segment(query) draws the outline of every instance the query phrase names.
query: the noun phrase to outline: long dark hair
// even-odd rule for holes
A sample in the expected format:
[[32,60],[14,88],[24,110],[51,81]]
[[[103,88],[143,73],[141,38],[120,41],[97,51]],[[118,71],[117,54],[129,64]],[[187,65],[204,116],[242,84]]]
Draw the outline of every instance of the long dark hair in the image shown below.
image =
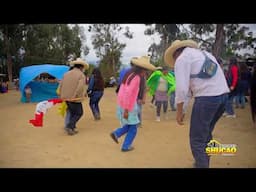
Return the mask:
[[241,63],[239,67],[240,67],[240,71],[241,73],[245,73],[249,71],[247,65],[245,63]]
[[231,66],[232,65],[236,65],[237,67],[238,63],[236,57],[231,57],[229,61],[229,65]]
[[143,68],[133,65],[131,69],[126,73],[123,79],[122,83],[125,84],[127,80],[128,85],[129,85],[132,79],[137,75],[139,75],[141,78],[141,74],[142,70],[144,70]]
[[124,85],[128,80],[127,84],[129,85],[133,78],[137,75],[140,77],[139,91],[138,94],[137,99],[143,99],[145,87],[146,87],[145,81],[146,82],[145,78],[142,74],[141,72],[146,69],[143,69],[143,68],[133,65],[132,64],[132,68],[126,73],[122,82]]
[[101,72],[99,68],[94,68],[92,72],[92,74],[94,77],[95,82],[94,85],[94,89],[99,90],[103,90],[104,88],[104,80],[102,76]]

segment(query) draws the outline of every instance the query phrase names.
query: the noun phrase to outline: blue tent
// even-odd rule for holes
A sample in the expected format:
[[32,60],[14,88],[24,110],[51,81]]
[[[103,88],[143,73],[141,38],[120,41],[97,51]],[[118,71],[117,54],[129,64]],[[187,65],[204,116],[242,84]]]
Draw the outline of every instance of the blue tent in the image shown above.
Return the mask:
[[44,64],[42,65],[35,65],[21,68],[19,80],[19,87],[21,94],[21,102],[25,102],[26,100],[25,94],[24,92],[25,88],[27,85],[31,88],[32,92],[31,98],[31,102],[39,102],[45,100],[47,100],[53,98],[57,98],[56,90],[58,86],[58,83],[51,83],[45,82],[33,81],[36,77],[42,73],[47,73],[55,77],[56,79],[61,80],[63,77],[64,73],[66,73],[69,69],[69,67],[64,65],[58,65]]

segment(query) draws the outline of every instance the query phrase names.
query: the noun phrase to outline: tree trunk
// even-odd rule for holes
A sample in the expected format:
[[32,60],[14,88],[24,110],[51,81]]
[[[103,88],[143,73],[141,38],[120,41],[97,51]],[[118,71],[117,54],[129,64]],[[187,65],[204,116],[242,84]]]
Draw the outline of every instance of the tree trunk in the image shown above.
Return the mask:
[[5,52],[7,56],[7,68],[8,76],[10,83],[12,80],[12,60],[10,52],[10,44],[9,39],[8,28],[6,24],[5,28],[6,26],[5,30],[6,28],[6,33],[4,35],[5,48]]
[[216,58],[220,57],[222,49],[223,49],[224,39],[224,24],[217,24],[216,33],[216,37],[213,47],[213,54]]
[[113,69],[112,67],[113,72],[112,70],[112,75],[110,76],[114,76],[116,79],[116,67],[114,55],[112,55],[112,65]]
[[7,68],[8,74],[9,82],[12,82],[12,58],[10,54],[7,54]]

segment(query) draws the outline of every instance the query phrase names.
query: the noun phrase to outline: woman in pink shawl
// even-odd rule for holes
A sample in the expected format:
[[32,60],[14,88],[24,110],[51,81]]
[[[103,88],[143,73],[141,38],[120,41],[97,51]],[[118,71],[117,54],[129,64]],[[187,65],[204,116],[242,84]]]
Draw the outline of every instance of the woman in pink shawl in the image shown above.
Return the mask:
[[145,83],[143,83],[143,79],[145,75],[147,70],[152,70],[153,72],[156,68],[149,62],[150,58],[146,56],[142,56],[141,58],[133,58],[131,61],[132,68],[125,75],[122,81],[117,97],[117,115],[121,123],[121,127],[117,129],[110,134],[111,138],[118,144],[118,138],[127,133],[122,146],[121,151],[125,152],[133,150],[132,143],[136,135],[137,131],[137,126],[140,122],[138,116],[139,110],[137,102],[137,98],[140,92],[140,91],[144,91],[145,87]]

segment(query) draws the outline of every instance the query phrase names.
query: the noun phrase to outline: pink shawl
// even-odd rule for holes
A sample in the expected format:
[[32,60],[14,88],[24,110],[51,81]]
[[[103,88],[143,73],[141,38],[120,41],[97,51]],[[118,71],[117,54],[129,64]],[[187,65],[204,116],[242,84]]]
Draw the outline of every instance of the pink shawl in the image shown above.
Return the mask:
[[128,82],[127,80],[125,84],[121,84],[118,94],[117,101],[119,106],[124,109],[128,109],[128,111],[132,111],[136,102],[137,102],[137,98],[139,90],[140,82],[140,78],[137,74],[131,81],[129,85],[126,83]]

